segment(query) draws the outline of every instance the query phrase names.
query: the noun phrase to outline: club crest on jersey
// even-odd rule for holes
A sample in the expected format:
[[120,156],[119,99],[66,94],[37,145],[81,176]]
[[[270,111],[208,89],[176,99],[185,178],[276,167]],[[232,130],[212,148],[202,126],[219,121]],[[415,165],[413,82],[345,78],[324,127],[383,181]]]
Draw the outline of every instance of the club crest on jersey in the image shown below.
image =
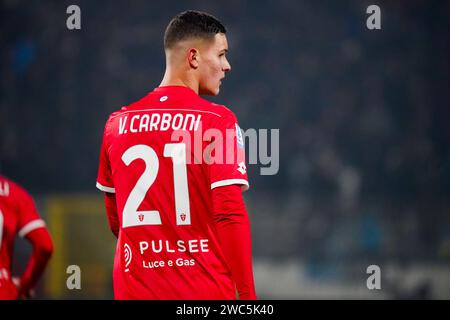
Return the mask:
[[244,149],[244,143],[242,133],[240,128],[238,124],[236,123],[235,122],[236,129],[236,133],[237,143],[239,147],[239,148]]
[[142,222],[144,218],[144,215],[143,214],[139,214],[138,217],[139,221]]
[[180,215],[181,220],[184,222],[186,219],[186,214],[182,213]]
[[244,162],[241,162],[238,164],[239,168],[237,169],[241,174],[245,174],[246,172],[246,166]]

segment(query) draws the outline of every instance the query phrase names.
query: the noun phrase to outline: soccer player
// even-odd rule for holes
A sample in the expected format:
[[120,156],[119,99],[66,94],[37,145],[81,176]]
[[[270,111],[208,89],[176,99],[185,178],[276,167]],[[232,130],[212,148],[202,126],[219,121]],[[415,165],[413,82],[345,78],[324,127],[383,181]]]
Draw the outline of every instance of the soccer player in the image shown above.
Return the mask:
[[[28,298],[32,297],[33,289],[44,270],[53,252],[53,244],[44,222],[40,217],[37,211],[32,198],[23,188],[5,177],[0,176],[0,300],[11,300],[21,298]],[[19,278],[14,278],[11,271],[14,243],[16,234],[30,242],[32,246],[33,250],[24,272]]]
[[226,72],[232,69],[227,59],[228,46],[225,28],[216,18],[206,13],[186,10],[172,19],[165,31],[164,44],[166,59],[166,72],[160,85],[142,99],[111,114],[105,125],[96,187],[105,192],[105,204],[110,228],[118,239],[113,272],[114,297],[120,299],[256,299],[253,277],[250,226],[242,194],[249,186],[246,170],[243,139],[234,113],[224,106],[215,104],[203,99],[199,95],[217,95]]

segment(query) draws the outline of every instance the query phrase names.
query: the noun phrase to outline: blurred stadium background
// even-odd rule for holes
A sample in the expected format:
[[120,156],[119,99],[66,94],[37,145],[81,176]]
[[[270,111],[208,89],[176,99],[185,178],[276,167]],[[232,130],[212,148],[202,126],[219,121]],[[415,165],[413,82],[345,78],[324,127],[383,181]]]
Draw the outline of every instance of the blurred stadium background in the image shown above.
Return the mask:
[[[111,280],[114,239],[108,228],[101,194],[94,188],[103,126],[109,113],[143,96],[159,84],[165,67],[161,38],[169,19],[181,10],[196,9],[215,14],[227,26],[232,69],[215,101],[229,106],[237,115],[242,128],[280,128],[280,171],[274,176],[259,176],[260,165],[248,165],[251,188],[245,196],[252,223],[256,285],[260,297],[268,299],[354,298],[359,299],[396,299],[401,298],[450,299],[450,35],[450,2],[410,0],[380,1],[236,1],[46,1],[2,0],[0,7],[0,154],[1,172],[25,186],[34,196],[55,240],[56,252],[38,290],[38,297],[45,299],[112,299]],[[382,30],[370,31],[366,28],[366,7],[371,4],[380,5],[382,12]],[[66,267],[72,264],[80,265],[82,272],[82,289],[70,291],[66,288]],[[71,4],[80,5],[82,30],[70,32],[66,27],[66,8]],[[381,266],[382,290],[366,289],[366,267],[372,264]],[[21,270],[30,248],[18,240],[16,271]]]

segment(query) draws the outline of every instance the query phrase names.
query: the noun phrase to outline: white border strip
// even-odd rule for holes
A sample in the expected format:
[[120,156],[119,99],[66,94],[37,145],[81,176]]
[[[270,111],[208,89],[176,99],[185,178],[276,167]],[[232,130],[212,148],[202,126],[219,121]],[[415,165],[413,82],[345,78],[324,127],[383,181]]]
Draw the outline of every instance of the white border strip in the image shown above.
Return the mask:
[[18,233],[20,237],[24,237],[30,232],[36,229],[46,226],[44,221],[40,219],[38,219],[30,222],[20,229],[19,233]]
[[97,188],[102,191],[110,193],[115,193],[115,188],[109,187],[104,186],[102,185],[98,182],[97,181],[96,186]]
[[211,184],[211,189],[213,189],[217,187],[226,186],[228,185],[239,184],[243,185],[243,190],[245,191],[249,189],[249,184],[247,180],[243,179],[228,179],[226,180],[222,180],[215,182]]
[[131,110],[123,111],[119,111],[120,113],[109,118],[113,118],[124,115],[128,113],[137,112],[157,111],[190,111],[194,112],[207,113],[212,114],[219,117],[223,117],[221,115],[211,111],[202,110],[194,109],[189,109],[169,108],[149,108],[147,109]]

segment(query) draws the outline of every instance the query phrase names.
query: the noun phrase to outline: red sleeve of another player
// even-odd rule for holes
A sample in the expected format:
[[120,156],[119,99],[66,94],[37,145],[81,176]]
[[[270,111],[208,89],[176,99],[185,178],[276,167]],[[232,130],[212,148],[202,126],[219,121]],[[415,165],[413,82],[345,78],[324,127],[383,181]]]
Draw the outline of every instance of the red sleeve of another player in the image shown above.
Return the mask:
[[49,233],[46,228],[45,222],[41,219],[34,202],[32,198],[25,190],[18,188],[16,192],[18,206],[17,207],[17,213],[19,218],[18,229],[19,236],[27,239],[31,244],[34,249],[23,274],[20,279],[19,295],[26,296],[33,287],[41,275],[53,251],[53,244]]
[[15,190],[15,198],[17,205],[16,211],[18,216],[18,235],[23,238],[30,232],[36,229],[41,228],[45,228],[45,222],[41,218],[37,210],[35,203],[33,199],[23,188],[17,187]]
[[222,186],[236,184],[241,186],[243,190],[247,190],[249,187],[245,161],[245,151],[243,135],[238,125],[235,115],[231,113],[222,119],[217,126],[217,134],[212,134],[213,143],[205,149],[205,153],[211,155],[209,170],[211,189]]
[[20,279],[19,292],[19,296],[27,297],[30,296],[30,292],[36,284],[43,272],[53,252],[53,243],[50,235],[46,228],[39,228],[27,233],[26,238],[31,244],[33,249],[32,254],[25,269],[25,270]]
[[257,298],[255,290],[252,266],[252,253],[250,223],[243,199],[241,188],[236,185],[230,185],[212,189],[214,211],[213,215],[221,247],[230,270],[238,292],[239,299],[244,300],[252,300]]
[[108,147],[106,139],[106,132],[107,130],[105,126],[105,131],[101,147],[98,172],[96,187],[102,191],[111,193],[115,193],[115,190],[113,182],[110,163],[108,153]]

